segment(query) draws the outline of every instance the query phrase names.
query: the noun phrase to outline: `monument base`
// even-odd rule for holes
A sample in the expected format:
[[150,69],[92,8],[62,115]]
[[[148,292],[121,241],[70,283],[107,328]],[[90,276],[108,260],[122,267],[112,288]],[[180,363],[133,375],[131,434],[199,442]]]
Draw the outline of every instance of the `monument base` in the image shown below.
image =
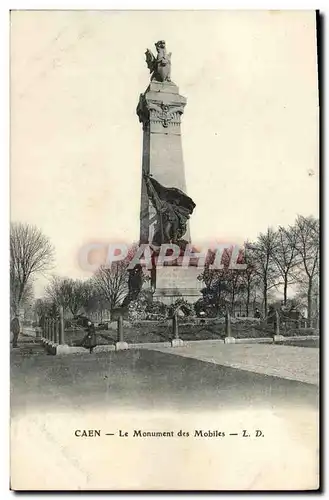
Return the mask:
[[203,287],[203,283],[196,278],[201,274],[201,270],[196,267],[164,266],[156,269],[156,280],[155,291],[153,296],[154,300],[169,305],[173,304],[178,299],[183,299],[192,304],[202,297],[201,290]]

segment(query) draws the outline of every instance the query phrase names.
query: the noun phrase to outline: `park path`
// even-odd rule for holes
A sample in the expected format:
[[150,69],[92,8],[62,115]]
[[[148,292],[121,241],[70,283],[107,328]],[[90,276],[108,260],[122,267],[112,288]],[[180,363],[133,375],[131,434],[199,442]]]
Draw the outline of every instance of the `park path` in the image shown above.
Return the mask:
[[185,345],[181,347],[155,347],[149,346],[148,349],[190,358],[197,359],[201,361],[253,372],[302,382],[317,385],[319,384],[319,349],[315,348],[277,345],[271,344],[222,344],[215,342],[206,343],[196,343]]
[[34,336],[29,334],[25,335],[20,334],[18,340],[18,346],[15,348],[12,347],[12,342],[10,345],[10,351],[12,359],[15,361],[19,360],[20,357],[35,355],[45,355],[47,354],[44,348],[39,339],[35,339],[35,333]]

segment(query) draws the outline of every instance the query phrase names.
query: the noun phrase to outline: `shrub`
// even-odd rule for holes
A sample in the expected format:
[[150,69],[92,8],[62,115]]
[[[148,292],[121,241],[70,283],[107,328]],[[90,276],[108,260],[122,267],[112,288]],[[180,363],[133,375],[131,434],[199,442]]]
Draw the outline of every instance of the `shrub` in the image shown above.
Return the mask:
[[148,320],[160,321],[167,318],[169,311],[169,307],[161,302],[153,301],[153,296],[151,292],[147,290],[142,290],[136,300],[130,302],[128,306],[128,319],[135,324],[137,321]]
[[168,309],[169,315],[172,316],[175,310],[179,307],[183,314],[186,316],[190,317],[195,316],[195,313],[194,304],[189,303],[189,302],[182,298],[178,298]]
[[160,302],[154,301],[147,303],[146,311],[147,319],[153,320],[157,320],[164,319],[168,316],[169,309],[168,306]]
[[142,290],[139,295],[137,299],[130,302],[128,306],[128,319],[133,322],[140,320],[147,319],[147,308],[149,304],[150,304],[152,300],[152,296],[149,291]]

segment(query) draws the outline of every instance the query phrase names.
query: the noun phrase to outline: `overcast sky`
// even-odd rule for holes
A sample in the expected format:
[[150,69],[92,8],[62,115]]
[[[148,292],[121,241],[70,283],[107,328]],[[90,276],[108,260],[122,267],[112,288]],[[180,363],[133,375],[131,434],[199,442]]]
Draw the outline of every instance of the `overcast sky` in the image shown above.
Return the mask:
[[[77,257],[80,248],[88,242],[109,241],[137,241],[139,236],[142,130],[135,112],[140,93],[145,91],[150,78],[143,56],[147,46],[154,52],[154,42],[164,38],[172,55],[172,78],[188,101],[182,120],[182,136],[188,193],[197,205],[191,220],[191,233],[194,242],[218,239],[236,242],[254,238],[269,226],[293,224],[296,214],[318,214],[318,103],[315,12],[190,11],[115,12],[107,11],[19,11],[12,14],[11,47],[11,219],[36,224],[52,241],[56,249],[56,273],[74,277],[87,276],[79,267]],[[40,294],[44,280],[40,280],[37,290]]]

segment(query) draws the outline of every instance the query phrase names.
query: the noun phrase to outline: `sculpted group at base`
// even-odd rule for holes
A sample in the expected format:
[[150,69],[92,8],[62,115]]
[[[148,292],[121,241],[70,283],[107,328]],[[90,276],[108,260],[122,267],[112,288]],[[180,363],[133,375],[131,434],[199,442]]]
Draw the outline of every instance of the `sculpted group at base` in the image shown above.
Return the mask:
[[144,431],[140,429],[135,429],[131,432],[122,430],[119,430],[115,433],[106,433],[98,429],[77,429],[74,433],[75,437],[86,438],[92,438],[104,436],[115,436],[125,438],[131,437],[148,438],[188,437],[203,438],[214,438],[230,436],[251,437],[264,437],[264,433],[258,429],[251,431],[244,429],[237,432],[231,432],[215,430],[194,430],[193,432],[181,430],[177,431]]

